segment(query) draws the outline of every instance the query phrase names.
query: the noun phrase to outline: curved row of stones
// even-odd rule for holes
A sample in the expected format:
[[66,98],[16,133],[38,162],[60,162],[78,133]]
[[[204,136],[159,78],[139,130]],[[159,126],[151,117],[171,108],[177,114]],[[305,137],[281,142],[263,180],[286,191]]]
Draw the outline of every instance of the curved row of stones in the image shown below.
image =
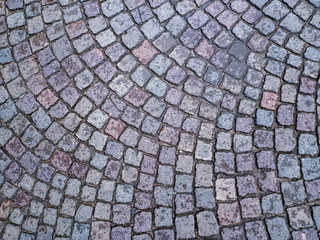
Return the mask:
[[0,235],[2,239],[201,239],[319,239],[320,221],[320,171],[318,114],[320,101],[318,84],[320,55],[320,0],[314,0],[233,0],[170,0],[117,0],[97,1],[55,0],[9,0],[0,2],[0,188]]

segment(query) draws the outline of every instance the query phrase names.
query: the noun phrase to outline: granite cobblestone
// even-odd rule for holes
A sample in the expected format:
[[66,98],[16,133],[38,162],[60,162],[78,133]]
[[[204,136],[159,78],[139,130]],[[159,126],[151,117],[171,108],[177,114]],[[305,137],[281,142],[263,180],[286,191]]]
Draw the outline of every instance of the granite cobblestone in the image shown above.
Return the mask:
[[18,239],[124,239],[144,240],[157,239],[318,239],[320,227],[320,208],[319,111],[320,30],[319,0],[273,0],[184,0],[180,1],[168,0],[51,1],[9,0],[0,5],[0,238],[5,240]]

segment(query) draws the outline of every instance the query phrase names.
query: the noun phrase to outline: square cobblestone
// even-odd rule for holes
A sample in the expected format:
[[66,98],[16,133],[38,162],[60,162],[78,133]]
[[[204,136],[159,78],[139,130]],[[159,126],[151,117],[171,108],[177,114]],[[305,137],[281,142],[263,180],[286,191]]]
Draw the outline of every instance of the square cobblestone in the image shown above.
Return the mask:
[[259,198],[245,198],[240,201],[241,210],[242,214],[242,218],[253,218],[258,217],[261,213],[260,201]]
[[277,239],[278,238],[282,238],[287,239],[285,238],[290,238],[290,234],[284,218],[280,217],[274,217],[276,218],[267,219],[266,222],[267,228],[271,238]]
[[306,196],[305,189],[301,180],[297,181],[286,182],[282,183],[281,186],[282,192],[284,196],[284,201],[286,205],[291,205],[296,204],[303,203],[306,198]]
[[[287,211],[289,216],[290,224],[294,229],[305,228],[314,226],[313,225],[313,221],[311,216],[311,212],[309,207],[305,205],[301,205],[303,206],[288,208]],[[302,223],[300,219],[304,219],[304,221]]]

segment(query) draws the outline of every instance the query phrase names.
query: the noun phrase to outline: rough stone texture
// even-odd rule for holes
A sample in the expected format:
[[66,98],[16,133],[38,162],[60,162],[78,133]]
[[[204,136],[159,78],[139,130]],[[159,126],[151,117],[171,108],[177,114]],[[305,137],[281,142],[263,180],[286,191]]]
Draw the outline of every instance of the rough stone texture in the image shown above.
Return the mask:
[[110,0],[106,1],[44,0],[9,0],[0,4],[0,239],[117,239],[121,240],[226,239],[318,239],[320,227],[320,185],[319,134],[320,92],[319,88],[320,34],[320,0],[211,0]]

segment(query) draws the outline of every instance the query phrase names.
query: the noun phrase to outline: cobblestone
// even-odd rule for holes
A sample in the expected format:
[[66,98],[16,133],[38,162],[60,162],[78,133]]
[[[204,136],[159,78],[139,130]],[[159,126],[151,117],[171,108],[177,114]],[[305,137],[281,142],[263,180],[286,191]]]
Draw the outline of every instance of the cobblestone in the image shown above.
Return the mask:
[[[313,221],[311,217],[311,213],[309,208],[306,206],[299,206],[301,207],[296,207],[288,208],[287,212],[288,212],[290,222],[291,226],[295,229],[311,227],[313,226]],[[299,219],[304,219],[303,223],[299,221]]]
[[169,1],[165,0],[55,1],[8,1],[0,6],[0,180],[0,239],[144,239],[316,239],[320,228],[318,203],[320,196],[319,127],[317,127],[320,113],[318,84],[319,70],[319,1],[275,0],[221,0]]
[[267,228],[270,234],[271,238],[278,239],[286,239],[290,238],[290,234],[284,219],[280,217],[274,217],[276,218],[267,219],[266,222]]
[[283,205],[281,200],[281,196],[278,194],[269,194],[271,195],[267,195],[262,198],[262,209],[264,213],[277,214],[282,214],[284,210]]

